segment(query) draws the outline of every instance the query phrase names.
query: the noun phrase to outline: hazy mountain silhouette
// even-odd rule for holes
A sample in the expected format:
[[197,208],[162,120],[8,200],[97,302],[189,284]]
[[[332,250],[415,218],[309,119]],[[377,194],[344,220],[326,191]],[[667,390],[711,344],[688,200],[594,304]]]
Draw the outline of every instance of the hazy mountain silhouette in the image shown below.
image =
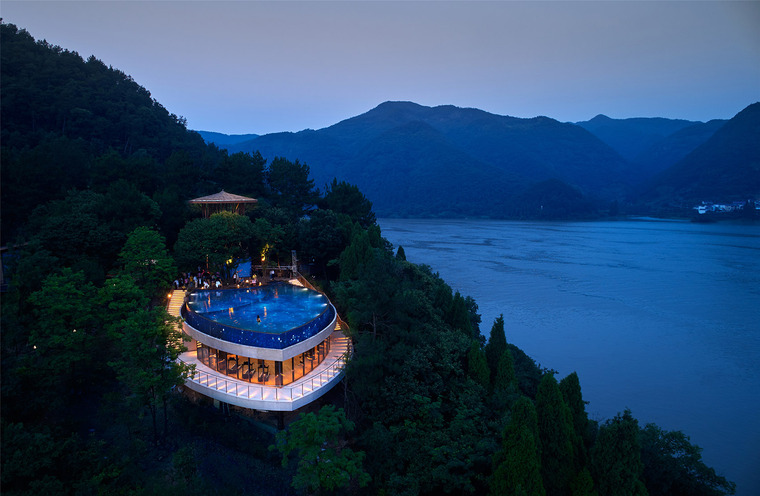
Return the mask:
[[601,114],[588,121],[577,122],[576,124],[589,131],[611,147],[627,160],[633,161],[642,153],[663,139],[680,130],[701,123],[687,120],[659,118],[638,118],[614,119]]
[[203,131],[197,131],[207,143],[213,143],[220,147],[231,145],[247,141],[259,136],[255,134],[239,134],[229,135],[217,132]]
[[674,165],[656,176],[646,183],[643,197],[647,200],[660,204],[674,204],[680,202],[743,200],[760,197],[760,102],[750,105],[724,124],[706,141]]
[[631,160],[641,177],[647,179],[665,170],[679,161],[709,139],[713,134],[725,124],[727,120],[712,120],[706,123],[697,123],[684,128],[657,142]]
[[[753,104],[730,121],[714,120],[706,123],[660,118],[611,119],[602,115],[576,125],[544,117],[525,119],[492,114],[481,110],[449,106],[428,107],[409,102],[386,102],[371,110],[323,129],[262,135],[247,141],[222,146],[232,151],[259,151],[267,160],[280,156],[308,163],[317,185],[327,184],[334,177],[356,184],[374,204],[379,216],[571,217],[589,215],[591,204],[604,209],[611,201],[625,199],[628,204],[642,200],[656,205],[680,199],[685,201],[760,193],[755,185],[759,174],[752,175],[759,133],[752,126],[757,112]],[[565,212],[556,205],[567,204]]]
[[587,197],[609,199],[619,197],[636,178],[634,169],[606,144],[579,126],[545,117],[526,119],[495,115],[481,110],[450,106],[428,107],[409,102],[386,102],[364,114],[340,122],[325,129],[263,135],[247,142],[228,146],[230,151],[259,151],[267,160],[279,155],[308,163],[318,186],[337,177],[355,184],[372,200],[379,215],[461,215],[508,216],[520,209],[519,197],[535,184],[550,179],[558,179],[577,189]]

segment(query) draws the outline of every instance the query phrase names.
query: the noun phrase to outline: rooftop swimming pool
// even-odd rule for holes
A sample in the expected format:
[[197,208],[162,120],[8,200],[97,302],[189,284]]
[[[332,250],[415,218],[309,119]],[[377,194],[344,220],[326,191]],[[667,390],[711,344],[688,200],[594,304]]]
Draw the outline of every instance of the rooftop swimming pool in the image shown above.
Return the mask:
[[188,299],[188,308],[200,316],[226,326],[230,326],[243,330],[273,334],[281,334],[308,323],[325,312],[329,306],[329,300],[320,293],[306,288],[283,283],[276,283],[252,288],[216,290],[200,290],[189,294]]
[[334,307],[324,295],[309,289],[284,283],[276,283],[259,287],[221,290],[200,290],[189,293],[186,299],[187,304],[182,306],[181,315],[187,325],[210,336],[232,343],[248,346],[277,349],[284,349],[299,343],[334,325],[337,316]]

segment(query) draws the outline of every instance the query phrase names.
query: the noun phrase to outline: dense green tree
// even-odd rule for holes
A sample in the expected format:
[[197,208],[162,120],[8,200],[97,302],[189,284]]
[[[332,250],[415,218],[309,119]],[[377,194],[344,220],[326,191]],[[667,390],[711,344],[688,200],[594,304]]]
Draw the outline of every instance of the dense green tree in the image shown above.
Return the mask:
[[572,417],[574,433],[573,443],[576,462],[576,470],[579,471],[588,463],[587,454],[587,449],[591,444],[588,416],[585,410],[585,402],[583,401],[579,379],[577,373],[573,372],[560,381],[559,386],[561,392],[564,400],[570,409]]
[[34,432],[23,424],[9,424],[3,422],[2,429],[3,461],[2,480],[3,494],[19,495],[36,494],[64,494],[66,490],[65,483],[67,477],[66,468],[70,469],[64,461],[66,456],[76,449],[76,440],[72,437],[62,440],[55,439],[47,429]]
[[77,191],[71,190],[65,199],[53,201],[39,207],[33,212],[25,229],[26,239],[55,256],[61,264],[84,272],[88,280],[100,282],[104,279],[106,268],[112,265],[127,234],[113,231],[100,215],[101,208],[105,200],[105,196],[89,191]]
[[499,359],[494,380],[494,390],[517,390],[517,379],[514,367],[514,362],[510,350],[506,348]]
[[341,307],[346,309],[345,313],[354,332],[370,332],[375,337],[388,327],[394,308],[392,304],[396,289],[394,285],[394,276],[398,274],[400,267],[395,265],[389,255],[370,246],[368,236],[365,232],[355,236],[354,240],[343,252],[340,257],[341,283],[335,287],[337,301]]
[[523,351],[513,344],[509,344],[508,347],[514,360],[515,373],[517,377],[518,387],[522,393],[531,398],[535,398],[537,393],[538,386],[542,377],[543,373],[542,369],[536,364],[536,362]]
[[19,303],[19,311],[24,311],[30,294],[40,288],[43,280],[49,275],[59,269],[61,265],[59,258],[42,246],[40,240],[35,239],[9,250],[10,256],[5,256],[2,262],[8,264],[4,268],[4,276],[10,278],[10,284],[14,290],[18,291]]
[[145,291],[147,295],[154,298],[165,293],[171,285],[171,280],[176,274],[176,268],[173,260],[166,248],[164,238],[156,231],[147,227],[139,227],[130,233],[122,250],[119,255],[119,263],[122,270],[133,277],[137,285]]
[[354,428],[354,423],[347,419],[343,410],[328,405],[321,408],[318,413],[300,414],[298,419],[289,425],[287,429],[279,432],[275,444],[270,449],[276,448],[282,455],[282,466],[287,467],[290,454],[297,455],[297,469],[292,481],[293,487],[310,493],[325,494],[340,489],[347,489],[352,483],[364,488],[369,483],[370,477],[364,470],[362,464],[365,455],[362,451],[355,452],[348,445],[346,437]]
[[575,459],[573,447],[574,434],[570,409],[565,403],[554,375],[546,372],[541,380],[536,398],[536,407],[538,418],[539,436],[541,452],[542,474],[544,485],[548,494],[557,495],[569,495],[571,483],[575,474]]
[[130,399],[137,408],[147,408],[151,416],[154,443],[158,444],[159,438],[157,419],[159,408],[163,409],[164,424],[163,437],[167,434],[168,424],[167,400],[172,388],[183,385],[192,368],[176,360],[185,349],[181,332],[175,320],[169,316],[164,308],[137,308],[125,318],[111,328],[111,336],[121,344],[121,355],[109,363],[130,393]]
[[571,492],[572,496],[597,496],[592,477],[588,468],[584,467],[575,477],[571,486]]
[[264,172],[266,161],[258,151],[250,154],[241,152],[232,154],[224,157],[217,169],[215,175],[222,189],[235,192],[237,194],[258,198],[265,195],[264,182]]
[[[33,306],[34,324],[30,330],[29,345],[34,349],[30,359],[32,363],[28,371],[49,388],[55,385],[63,385],[81,392],[85,385],[97,376],[96,369],[98,363],[96,351],[102,343],[96,309],[96,287],[86,280],[83,272],[75,272],[68,268],[63,268],[59,274],[51,274],[44,280],[41,289],[30,296],[29,301]],[[51,391],[53,397],[63,394],[63,390]]]
[[470,319],[470,323],[473,334],[477,336],[480,341],[484,343],[485,342],[480,330],[481,317],[478,311],[479,311],[477,303],[471,296],[465,296],[465,306],[469,314]]
[[287,235],[285,228],[277,224],[273,224],[264,218],[258,218],[253,221],[252,226],[250,242],[250,252],[252,259],[264,261],[269,260],[273,254],[276,255],[285,249],[285,239]]
[[495,496],[511,495],[542,496],[546,494],[542,481],[539,448],[537,436],[538,430],[536,409],[529,399],[522,397],[514,405],[512,418],[503,431],[501,450],[494,455],[494,471],[490,485],[490,493]]
[[309,178],[309,166],[298,161],[292,162],[281,157],[275,157],[269,165],[266,172],[266,179],[271,192],[269,197],[272,204],[288,213],[290,219],[294,222],[310,212],[319,200],[319,194],[314,185],[314,180]]
[[473,342],[470,348],[467,356],[468,368],[468,375],[487,390],[490,385],[490,375],[485,355],[478,342]]
[[491,375],[493,378],[497,373],[499,360],[507,349],[507,342],[504,327],[504,322],[503,313],[495,319],[491,329],[488,341],[485,347],[485,353]]
[[446,320],[453,328],[458,329],[474,339],[481,341],[482,337],[473,327],[467,300],[457,291],[454,295],[449,311],[445,318]]
[[591,454],[591,462],[592,474],[600,496],[632,496],[647,495],[647,490],[642,480],[643,468],[639,438],[639,430],[637,421],[632,416],[630,410],[625,410],[623,414],[619,414],[612,419],[605,422],[601,427]]
[[249,218],[229,212],[220,212],[208,218],[196,219],[191,221],[180,231],[174,248],[176,261],[180,268],[186,270],[195,270],[198,266],[207,267],[212,271],[227,274],[238,260],[249,256],[249,244],[251,239],[255,234],[253,224]]
[[[465,299],[460,297],[459,318],[453,318],[451,289],[427,268],[396,259],[389,247],[372,240],[373,234],[365,232],[355,235],[354,241],[341,256],[341,280],[335,287],[337,304],[348,308],[349,322],[356,341],[356,352],[347,370],[347,379],[351,395],[359,404],[355,411],[363,412],[361,419],[367,424],[359,442],[368,453],[368,469],[378,483],[376,490],[386,487],[390,492],[400,494],[466,494],[484,490],[495,445],[488,429],[483,390],[467,373],[467,352],[474,341],[469,330],[470,317]],[[382,440],[396,447],[392,453],[380,452],[378,443]]]
[[140,226],[156,226],[161,217],[161,211],[159,205],[146,194],[140,191],[136,185],[125,180],[119,180],[109,185],[104,194],[103,201],[98,214],[101,219],[108,224],[113,231],[126,235]]
[[319,203],[321,208],[325,208],[348,216],[352,222],[356,222],[365,229],[376,222],[375,214],[372,210],[372,204],[362,193],[357,186],[348,183],[344,181],[338,181],[335,177],[330,185],[326,185],[324,197]]
[[369,236],[366,231],[358,231],[353,236],[350,243],[341,254],[339,259],[340,271],[340,280],[345,281],[353,279],[359,279],[363,267],[374,255],[372,246],[370,242]]
[[[484,414],[482,403],[477,399],[479,389],[470,381],[470,389],[437,400],[414,394],[405,403],[406,414],[403,422],[393,423],[386,427],[377,422],[367,434],[367,443],[376,445],[368,460],[372,459],[375,477],[379,488],[385,487],[389,493],[410,495],[461,494],[474,494],[485,489],[485,473],[490,470],[490,458],[495,448],[493,442],[485,435]],[[394,446],[392,453],[385,450],[381,446]],[[377,445],[381,440],[388,444]]]
[[688,436],[679,431],[664,431],[655,424],[648,424],[640,431],[641,453],[641,460],[643,464],[643,478],[650,496],[718,496],[735,494],[736,485],[725,478],[716,474],[714,470],[703,463],[701,453],[701,448],[690,443]]
[[[92,156],[84,140],[74,140],[61,136],[47,135],[34,147],[25,147],[17,149],[9,148],[6,141],[7,117],[3,109],[3,128],[2,166],[0,173],[2,179],[3,193],[0,199],[3,214],[2,233],[3,239],[9,240],[23,224],[35,208],[51,200],[62,200],[71,189],[83,189],[86,185],[81,173],[92,163]],[[2,108],[6,103],[7,88],[2,88]],[[1,76],[4,84],[6,77],[5,66]]]
[[406,261],[406,257],[405,252],[402,246],[399,246],[396,253],[396,258],[403,261]]
[[323,279],[328,277],[328,265],[335,266],[348,240],[352,225],[346,216],[342,216],[331,210],[320,210],[313,211],[308,218],[301,219],[298,226],[299,248],[299,255],[303,260],[313,264]]

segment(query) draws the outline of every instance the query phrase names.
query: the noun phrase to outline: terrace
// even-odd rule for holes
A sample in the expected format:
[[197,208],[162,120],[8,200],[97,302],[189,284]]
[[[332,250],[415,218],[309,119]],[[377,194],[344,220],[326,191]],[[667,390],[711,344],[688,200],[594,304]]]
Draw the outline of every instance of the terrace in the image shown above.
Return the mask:
[[330,351],[325,359],[309,374],[285,386],[261,385],[239,380],[215,371],[202,363],[197,357],[197,351],[189,351],[182,354],[179,360],[190,365],[195,365],[194,375],[186,381],[186,386],[199,393],[223,402],[247,408],[265,411],[293,411],[321,397],[339,382],[342,378],[347,359],[351,352],[350,340],[339,330],[335,330],[330,337],[331,342]]
[[[224,333],[217,338],[195,329],[191,324],[196,322],[184,320],[194,312],[187,312],[184,291],[176,290],[171,295],[168,310],[171,315],[183,318],[182,328],[186,335],[193,339],[191,349],[180,356],[180,361],[195,366],[194,374],[186,380],[185,385],[196,392],[224,403],[264,411],[293,411],[314,401],[326,393],[342,379],[346,363],[352,351],[350,340],[343,334],[340,320],[330,304],[320,318],[314,319],[312,325],[318,323],[320,329],[299,336],[298,342],[283,349],[273,343],[262,343],[275,348],[264,348],[252,346],[260,342],[242,343],[237,337],[228,336],[230,329],[225,326]],[[279,369],[280,385],[267,375],[267,379],[258,383],[225,373],[225,368],[213,369],[214,363],[208,360],[208,355],[199,356],[199,352],[207,345],[220,347],[219,354],[229,352],[269,360],[278,360],[275,364],[275,372]],[[293,376],[293,381],[282,386],[282,371]],[[203,327],[205,331],[217,334],[216,329]],[[301,365],[296,369],[296,360],[300,358]],[[241,361],[245,357],[237,356]]]

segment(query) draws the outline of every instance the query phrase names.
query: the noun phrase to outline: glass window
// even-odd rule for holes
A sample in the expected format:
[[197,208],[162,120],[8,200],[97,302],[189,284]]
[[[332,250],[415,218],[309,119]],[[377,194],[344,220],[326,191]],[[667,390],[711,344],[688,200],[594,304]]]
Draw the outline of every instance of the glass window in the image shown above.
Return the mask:
[[241,357],[240,359],[242,362],[239,369],[239,379],[246,381],[251,382],[255,374],[254,373],[251,367],[252,360],[247,357]]
[[233,377],[237,378],[238,371],[239,367],[238,360],[238,355],[229,354],[227,357],[227,374]]
[[217,369],[220,373],[226,374],[227,368],[227,352],[219,350],[218,352],[218,356]]

